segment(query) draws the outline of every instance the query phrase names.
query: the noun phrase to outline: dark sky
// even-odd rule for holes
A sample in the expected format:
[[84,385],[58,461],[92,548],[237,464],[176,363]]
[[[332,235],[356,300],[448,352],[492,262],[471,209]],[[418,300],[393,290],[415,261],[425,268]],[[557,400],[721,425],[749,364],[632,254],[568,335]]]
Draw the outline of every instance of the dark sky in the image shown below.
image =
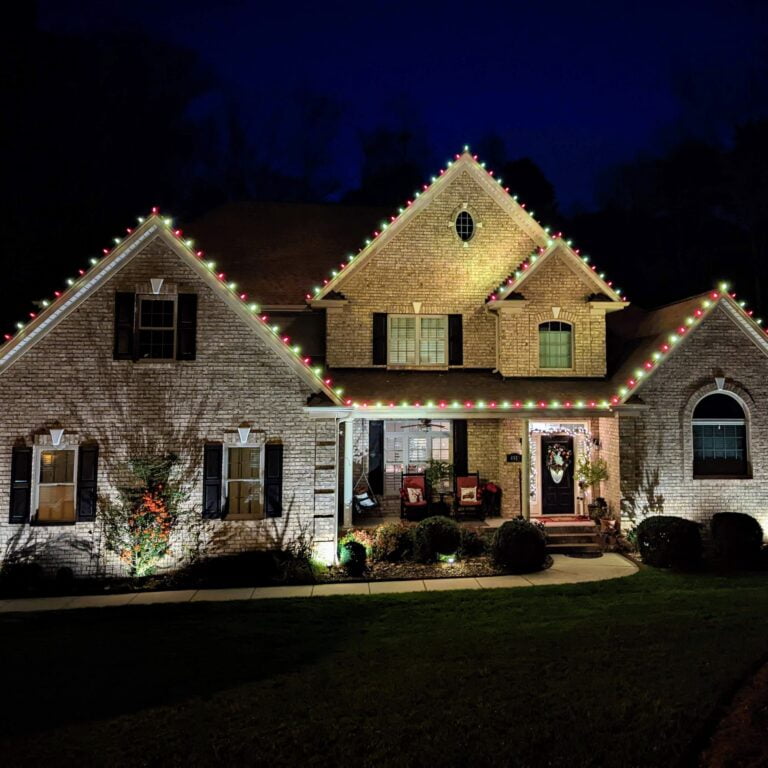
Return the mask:
[[[475,144],[492,131],[505,138],[511,157],[531,156],[549,176],[566,208],[594,203],[602,174],[611,166],[649,151],[658,151],[683,134],[725,138],[736,120],[765,115],[766,90],[764,53],[768,3],[757,1],[608,3],[604,2],[497,3],[249,2],[50,0],[39,3],[40,25],[61,33],[135,28],[197,50],[218,78],[220,94],[239,103],[251,136],[258,137],[261,116],[270,111],[292,112],[291,98],[298,87],[333,96],[343,107],[341,127],[334,142],[338,175],[349,188],[355,185],[359,162],[357,132],[382,124],[424,127],[438,166],[465,143]],[[220,101],[214,97],[200,109],[216,109]]]

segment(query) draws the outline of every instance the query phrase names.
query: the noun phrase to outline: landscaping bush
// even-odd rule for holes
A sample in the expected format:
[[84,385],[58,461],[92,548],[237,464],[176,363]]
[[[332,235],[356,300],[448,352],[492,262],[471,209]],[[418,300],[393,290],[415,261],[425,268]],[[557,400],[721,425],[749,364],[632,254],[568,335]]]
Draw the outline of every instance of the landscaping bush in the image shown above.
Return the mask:
[[375,529],[373,540],[372,559],[378,561],[399,562],[412,556],[414,547],[414,527],[401,522],[382,524]]
[[341,545],[340,550],[340,564],[344,568],[348,575],[356,577],[362,576],[366,568],[366,549],[362,544],[354,540],[348,540]]
[[674,516],[650,516],[641,521],[637,528],[637,546],[643,562],[656,567],[667,567],[681,569],[695,568],[701,562],[702,544],[699,525],[695,522]]
[[524,573],[542,570],[546,561],[546,538],[539,526],[519,517],[506,522],[496,530],[492,544],[492,555],[495,563],[506,570],[516,573]]
[[415,550],[416,558],[422,562],[434,562],[438,555],[450,555],[457,552],[460,542],[460,529],[457,523],[449,518],[441,516],[433,516],[422,521],[415,527]]
[[719,562],[723,565],[730,568],[749,568],[754,567],[758,564],[763,543],[763,532],[759,522],[749,515],[740,513],[719,513],[714,515],[711,521],[711,534]]
[[0,594],[14,596],[28,593],[33,594],[39,591],[44,581],[44,574],[42,566],[33,562],[12,559],[5,562],[0,569]]
[[462,527],[460,530],[460,542],[457,554],[460,558],[475,557],[481,556],[487,553],[488,549],[488,540],[476,531]]
[[366,551],[366,556],[369,557],[372,555],[375,533],[369,530],[363,529],[357,529],[349,531],[340,538],[339,543],[340,546],[349,541],[355,541],[362,545]]

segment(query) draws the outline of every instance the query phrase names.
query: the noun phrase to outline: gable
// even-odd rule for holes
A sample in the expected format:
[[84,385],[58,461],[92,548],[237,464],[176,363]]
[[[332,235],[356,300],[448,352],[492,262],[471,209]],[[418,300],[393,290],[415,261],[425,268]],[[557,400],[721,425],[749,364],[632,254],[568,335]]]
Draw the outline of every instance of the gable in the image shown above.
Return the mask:
[[[204,261],[203,251],[193,251],[191,242],[182,240],[182,231],[171,229],[170,220],[162,219],[154,213],[145,220],[141,220],[140,226],[88,270],[48,307],[0,348],[0,375],[19,360],[69,317],[76,312],[97,292],[109,285],[138,257],[150,248],[158,259],[169,258],[177,263],[194,282],[208,287],[214,297],[227,308],[227,312],[236,316],[261,343],[313,392],[322,392],[334,402],[339,402],[338,396],[331,388],[331,380],[321,377],[321,370],[310,368],[310,360],[301,357],[300,349],[290,346],[290,339],[278,336],[279,330],[268,325],[269,318],[259,314],[259,306],[238,292],[235,284],[226,282],[226,275],[216,271],[213,263]],[[102,321],[109,326],[100,330],[109,337],[110,347],[112,342],[112,316]]]

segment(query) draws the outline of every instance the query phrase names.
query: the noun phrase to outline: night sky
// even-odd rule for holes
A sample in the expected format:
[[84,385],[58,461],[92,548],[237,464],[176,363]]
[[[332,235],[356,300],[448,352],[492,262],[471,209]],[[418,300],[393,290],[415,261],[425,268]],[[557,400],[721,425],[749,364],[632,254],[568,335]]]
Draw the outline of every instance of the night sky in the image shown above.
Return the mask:
[[768,4],[757,0],[623,3],[619,2],[380,3],[308,2],[105,2],[101,0],[50,0],[39,5],[41,26],[61,33],[140,28],[143,33],[195,49],[217,75],[216,89],[198,108],[215,110],[223,95],[238,102],[252,137],[260,139],[260,119],[271,110],[292,111],[288,95],[299,87],[330,95],[339,102],[344,113],[335,143],[339,176],[346,185],[355,186],[358,164],[357,131],[382,124],[424,126],[437,167],[465,143],[475,144],[490,132],[502,135],[512,156],[531,156],[553,183],[564,209],[593,205],[605,169],[643,153],[654,152],[685,135],[726,138],[735,119],[764,115],[766,83],[759,75],[764,65]]

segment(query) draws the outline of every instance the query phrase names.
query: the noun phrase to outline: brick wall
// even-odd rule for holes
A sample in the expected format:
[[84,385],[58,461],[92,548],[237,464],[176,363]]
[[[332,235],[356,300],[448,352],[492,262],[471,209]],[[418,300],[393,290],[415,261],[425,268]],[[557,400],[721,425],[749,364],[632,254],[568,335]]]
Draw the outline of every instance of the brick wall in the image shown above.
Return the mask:
[[[335,463],[336,426],[333,420],[312,421],[302,411],[311,390],[162,240],[157,237],[88,299],[2,374],[0,390],[0,551],[5,557],[13,552],[34,549],[37,557],[50,567],[69,566],[79,573],[112,574],[123,570],[117,558],[105,551],[99,522],[59,526],[12,525],[7,522],[12,445],[45,441],[50,425],[59,422],[70,436],[99,442],[98,495],[114,498],[116,485],[126,481],[123,468],[126,458],[157,450],[178,452],[184,463],[192,525],[178,532],[174,542],[175,558],[166,560],[166,567],[197,549],[210,555],[285,544],[323,529],[317,539],[334,539],[336,529],[318,521],[322,515],[335,515],[335,470],[321,469]],[[267,521],[202,521],[199,516],[202,495],[201,466],[203,443],[232,441],[241,422],[249,423],[255,436],[284,444],[283,517]],[[114,291],[134,291],[153,277],[164,277],[166,290],[198,293],[197,360],[188,362],[112,360]]]
[[[765,531],[768,527],[768,416],[765,405],[768,394],[768,361],[720,305],[702,323],[643,386],[638,393],[648,410],[622,413],[620,420],[621,494],[624,499],[625,525],[632,507],[640,518],[644,513],[677,515],[703,522],[708,521],[714,513],[722,511],[749,513],[758,519]],[[725,377],[725,387],[737,393],[747,404],[748,438],[752,470],[752,479],[694,479],[692,468],[692,431],[690,419],[693,403],[702,395],[716,390],[715,376]]]
[[[464,330],[464,367],[495,368],[495,317],[484,309],[486,296],[533,250],[534,242],[487,193],[467,171],[460,174],[396,234],[379,248],[365,263],[347,275],[339,288],[350,301],[343,310],[329,312],[327,316],[327,360],[331,367],[363,367],[372,365],[372,312],[414,314],[413,302],[422,302],[421,314],[462,314]],[[478,228],[466,247],[456,235],[451,223],[457,211],[466,202]]]

